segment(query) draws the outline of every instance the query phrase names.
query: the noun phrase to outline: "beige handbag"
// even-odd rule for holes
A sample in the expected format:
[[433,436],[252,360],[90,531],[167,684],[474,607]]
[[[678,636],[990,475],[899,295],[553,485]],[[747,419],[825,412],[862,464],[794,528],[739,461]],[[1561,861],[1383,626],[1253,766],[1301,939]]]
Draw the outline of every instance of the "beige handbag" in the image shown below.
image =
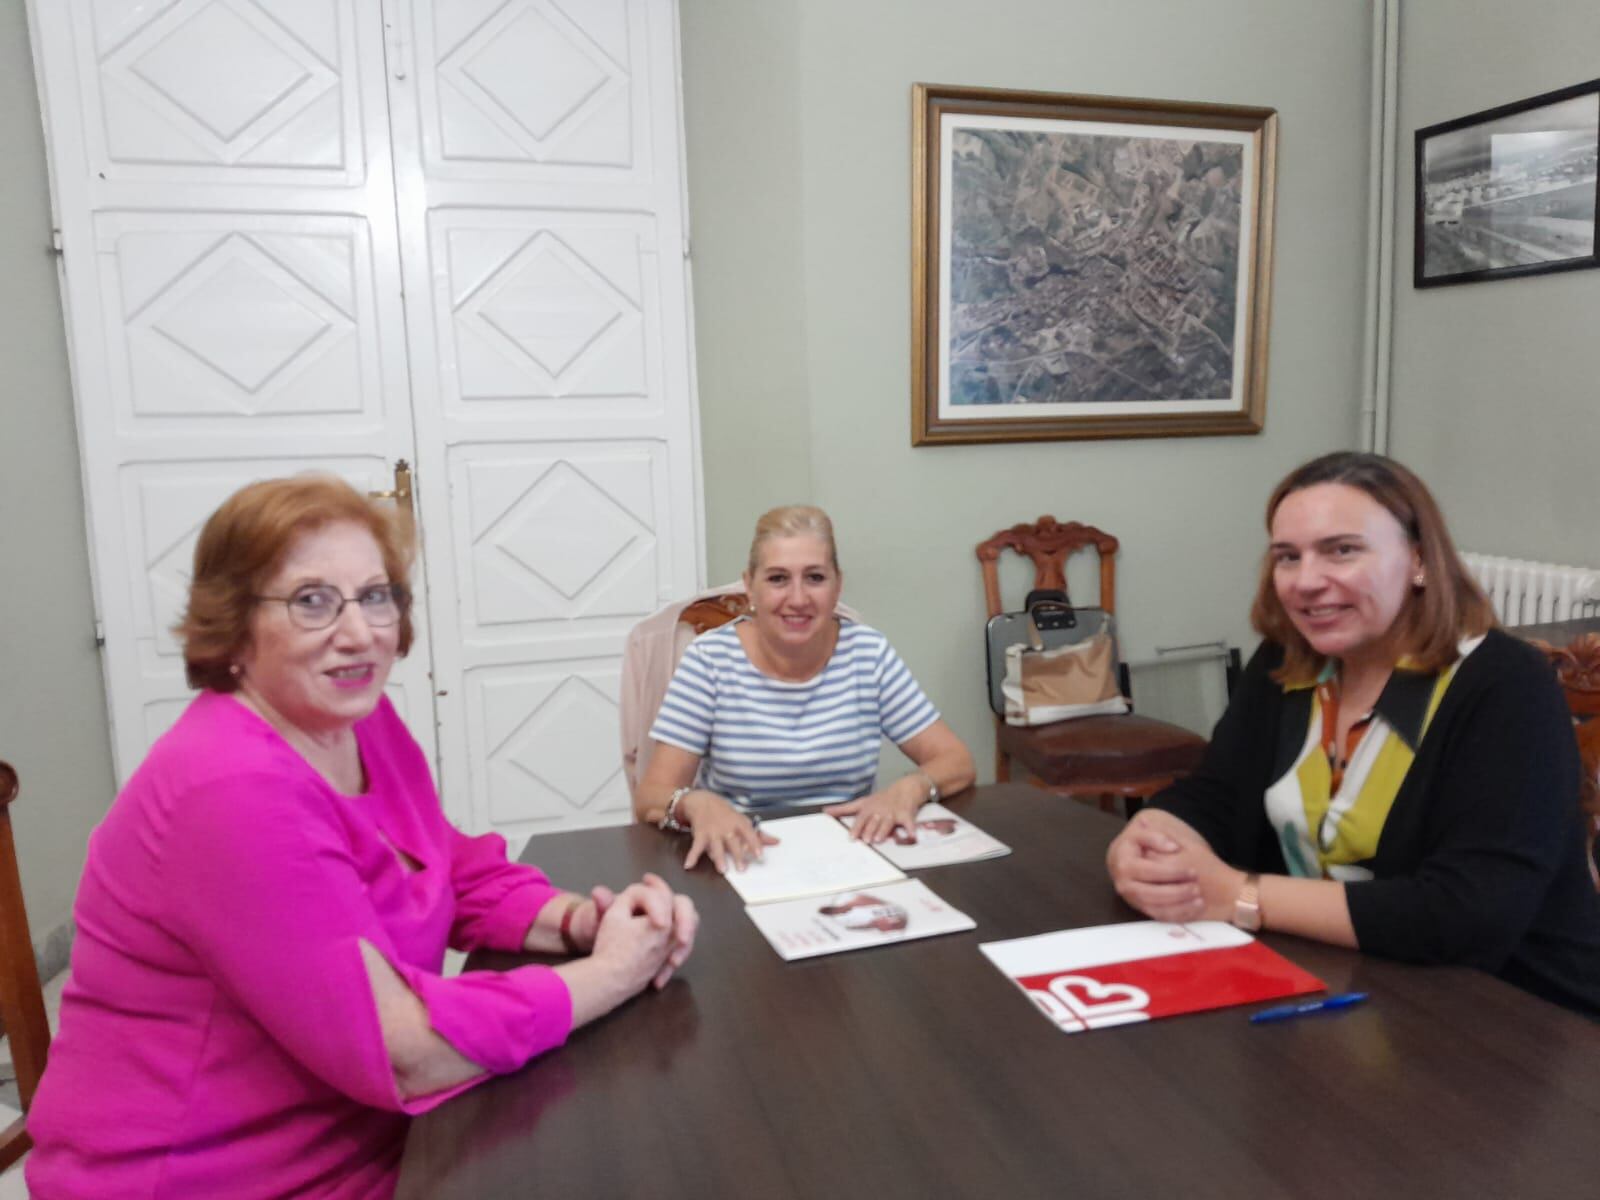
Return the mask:
[[1018,642],[1005,647],[1005,665],[1002,688],[1005,722],[1017,726],[1032,726],[1092,715],[1127,713],[1130,708],[1119,687],[1115,644],[1107,620],[1100,628],[1082,640],[1047,648],[1031,608],[1026,617],[1027,643]]

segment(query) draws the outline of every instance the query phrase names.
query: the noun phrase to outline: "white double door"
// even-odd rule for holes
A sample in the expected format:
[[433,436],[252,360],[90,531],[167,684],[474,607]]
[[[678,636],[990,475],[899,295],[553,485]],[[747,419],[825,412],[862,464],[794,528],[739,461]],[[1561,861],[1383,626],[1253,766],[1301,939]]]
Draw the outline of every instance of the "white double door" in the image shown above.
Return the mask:
[[119,777],[125,778],[190,697],[171,627],[181,613],[197,529],[219,501],[248,480],[320,468],[371,490],[390,489],[396,461],[413,463],[420,533],[418,644],[395,674],[394,699],[437,763],[447,809],[461,826],[519,835],[626,820],[617,715],[621,643],[634,621],[700,582],[701,525],[685,253],[675,0],[29,0],[60,238],[96,592]]

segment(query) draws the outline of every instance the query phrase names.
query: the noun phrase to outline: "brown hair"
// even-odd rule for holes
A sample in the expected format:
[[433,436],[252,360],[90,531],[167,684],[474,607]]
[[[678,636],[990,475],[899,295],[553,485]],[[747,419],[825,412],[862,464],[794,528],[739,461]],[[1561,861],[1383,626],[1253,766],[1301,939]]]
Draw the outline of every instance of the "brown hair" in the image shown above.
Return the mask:
[[[183,644],[186,678],[191,687],[232,693],[239,683],[229,669],[247,642],[256,596],[280,566],[296,538],[331,524],[349,521],[365,528],[378,544],[389,581],[407,597],[412,541],[389,512],[342,480],[328,475],[306,474],[251,483],[230,496],[207,520],[197,540],[187,610],[174,631]],[[412,645],[413,629],[409,603],[401,603],[398,652],[402,657]]]
[[[1490,602],[1462,563],[1435,500],[1420,479],[1403,465],[1382,455],[1347,451],[1324,455],[1295,469],[1276,486],[1266,507],[1266,523],[1269,533],[1277,510],[1287,496],[1315,485],[1333,483],[1355,488],[1373,499],[1397,520],[1420,558],[1427,586],[1411,593],[1397,618],[1402,648],[1424,670],[1437,671],[1456,659],[1461,638],[1481,634],[1497,624]],[[1264,556],[1251,613],[1252,627],[1265,638],[1285,647],[1284,663],[1273,675],[1279,682],[1306,682],[1316,677],[1324,660],[1296,629],[1277,594],[1270,548]]]
[[823,541],[827,548],[830,562],[837,573],[840,569],[831,520],[821,508],[807,505],[788,505],[769,510],[758,519],[749,552],[748,570],[752,575],[758,568],[760,545],[771,538],[807,535],[814,536]]

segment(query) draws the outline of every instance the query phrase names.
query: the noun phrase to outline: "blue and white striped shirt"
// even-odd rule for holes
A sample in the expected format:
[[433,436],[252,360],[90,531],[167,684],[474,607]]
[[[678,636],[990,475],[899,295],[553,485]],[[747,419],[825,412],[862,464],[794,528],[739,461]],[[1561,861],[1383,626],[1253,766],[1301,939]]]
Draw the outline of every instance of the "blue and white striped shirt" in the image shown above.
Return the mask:
[[739,640],[736,621],[702,635],[689,645],[669,686],[650,736],[703,758],[699,785],[724,795],[743,808],[774,804],[818,804],[843,802],[873,791],[882,739],[902,744],[937,722],[940,716],[881,632],[859,623],[842,620],[836,647],[824,669],[809,681],[791,682],[770,678],[753,667]]

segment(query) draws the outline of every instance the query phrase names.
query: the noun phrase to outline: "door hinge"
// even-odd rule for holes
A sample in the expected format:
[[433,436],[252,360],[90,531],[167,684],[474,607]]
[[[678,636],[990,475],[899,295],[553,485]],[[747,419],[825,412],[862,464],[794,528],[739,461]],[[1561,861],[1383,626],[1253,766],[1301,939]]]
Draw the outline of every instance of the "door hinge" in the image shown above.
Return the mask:
[[104,627],[103,622],[99,620],[94,620],[94,644],[97,649],[105,647],[106,642]]
[[60,228],[52,229],[50,252],[57,257],[64,257],[64,244],[62,234]]

